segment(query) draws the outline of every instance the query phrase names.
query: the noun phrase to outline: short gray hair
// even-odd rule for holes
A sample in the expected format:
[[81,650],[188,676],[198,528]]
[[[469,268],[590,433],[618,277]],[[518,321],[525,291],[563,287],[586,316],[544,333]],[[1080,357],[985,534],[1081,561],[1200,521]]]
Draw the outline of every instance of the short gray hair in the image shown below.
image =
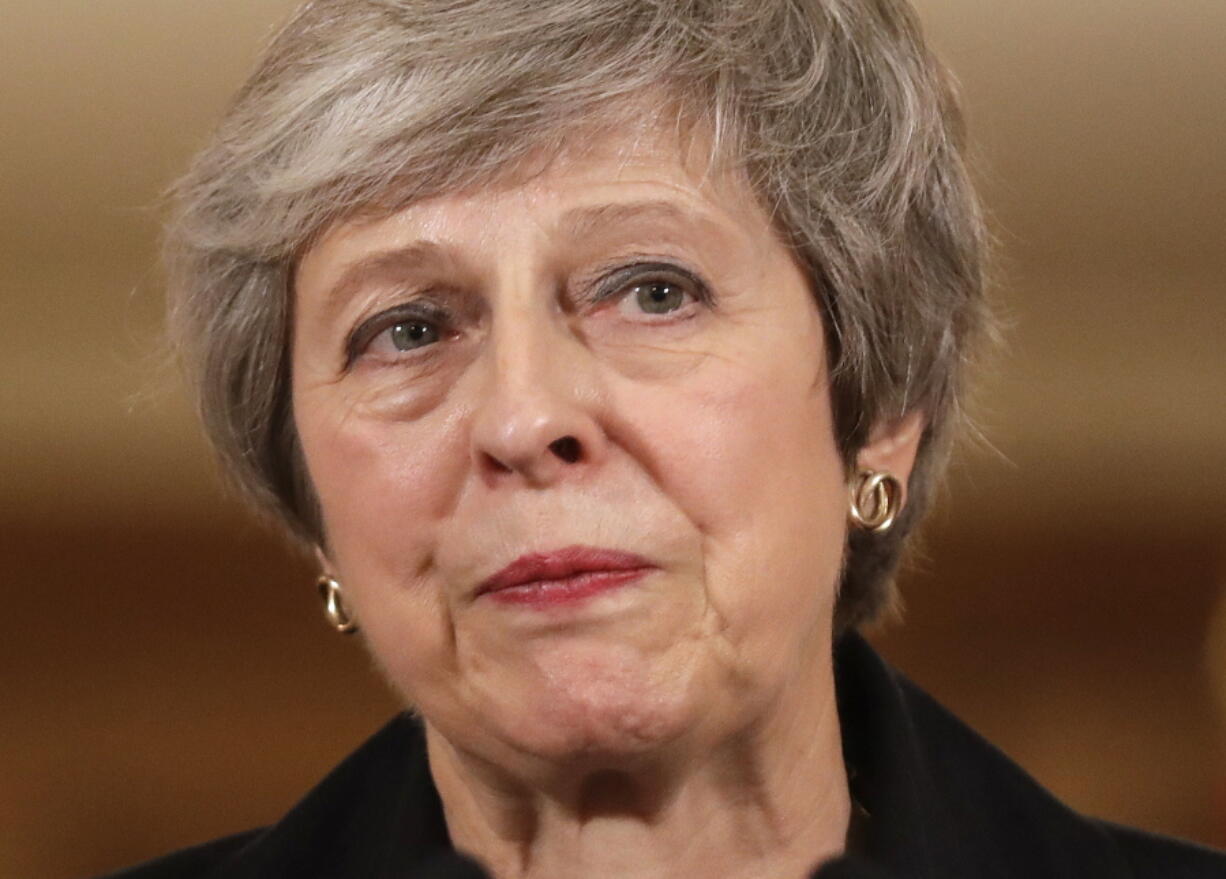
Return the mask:
[[227,470],[244,494],[305,542],[323,544],[321,518],[297,438],[290,400],[289,352],[293,273],[297,259],[326,227],[359,211],[392,212],[419,199],[489,181],[540,150],[561,149],[567,136],[650,93],[667,95],[682,118],[708,132],[719,158],[742,173],[808,272],[827,332],[836,434],[849,474],[872,425],[919,410],[927,422],[903,517],[885,536],[851,532],[835,621],[838,631],[875,619],[894,599],[893,577],[906,536],[927,507],[960,412],[966,363],[989,321],[983,293],[984,228],[964,164],[961,115],[949,78],[925,46],[915,14],[904,0],[313,0],[300,8],[274,39],[207,146],[175,189],[166,252],[170,276],[170,326],[195,386],[205,427]]

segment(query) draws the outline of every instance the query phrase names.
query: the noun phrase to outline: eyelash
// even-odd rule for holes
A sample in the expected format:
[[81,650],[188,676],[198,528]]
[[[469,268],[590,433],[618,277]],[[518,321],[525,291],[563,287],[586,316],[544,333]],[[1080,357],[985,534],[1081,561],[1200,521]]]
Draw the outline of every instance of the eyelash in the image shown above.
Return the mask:
[[[693,303],[709,307],[714,304],[710,288],[694,273],[673,264],[658,262],[640,262],[620,267],[604,275],[591,287],[591,291],[577,298],[580,303],[591,306],[599,305],[619,296],[629,296],[636,289],[654,284],[661,284],[680,287]],[[347,339],[345,364],[346,370],[363,355],[374,341],[397,326],[417,323],[431,325],[437,329],[441,340],[455,333],[450,329],[453,319],[448,309],[426,298],[391,307],[367,319],[357,326]],[[663,324],[668,320],[646,322]],[[421,347],[431,348],[433,343]]]
[[605,275],[594,286],[594,293],[584,299],[589,304],[598,304],[620,295],[628,295],[635,289],[653,284],[665,284],[681,287],[695,303],[708,306],[712,305],[712,298],[709,287],[693,273],[676,265],[660,262],[641,262],[627,265]]
[[347,339],[345,365],[346,369],[353,365],[367,350],[374,341],[397,326],[416,323],[433,325],[438,328],[441,336],[447,336],[446,328],[453,323],[452,315],[446,308],[426,299],[419,299],[414,301],[398,305],[370,317],[357,326]]

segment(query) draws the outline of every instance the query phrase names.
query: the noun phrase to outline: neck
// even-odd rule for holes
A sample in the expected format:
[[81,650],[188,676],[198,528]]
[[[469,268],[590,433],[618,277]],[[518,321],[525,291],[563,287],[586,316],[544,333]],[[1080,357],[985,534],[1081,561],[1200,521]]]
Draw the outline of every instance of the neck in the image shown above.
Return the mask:
[[646,879],[714,874],[732,879],[806,877],[822,861],[843,852],[851,812],[830,663],[785,688],[766,715],[713,746],[687,749],[683,745],[615,767],[567,767],[550,778],[539,774],[528,781],[505,774],[456,749],[428,726],[430,765],[442,799],[449,831],[456,848],[478,857],[498,879],[577,876]]

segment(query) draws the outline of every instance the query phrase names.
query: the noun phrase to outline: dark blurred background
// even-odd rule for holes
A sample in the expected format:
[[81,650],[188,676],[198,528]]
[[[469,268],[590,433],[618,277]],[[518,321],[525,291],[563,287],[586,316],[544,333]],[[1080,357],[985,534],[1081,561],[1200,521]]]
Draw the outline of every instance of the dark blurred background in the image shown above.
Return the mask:
[[[963,450],[920,556],[905,577],[906,621],[874,635],[886,654],[1075,807],[1118,820],[1226,846],[1226,178],[1226,5],[1217,0],[1118,0],[1112,4],[1053,0],[922,0],[919,7],[934,42],[963,80],[983,188],[1001,244],[997,295],[1009,324],[1009,346],[980,391],[979,422],[988,442]],[[5,0],[0,27],[0,290],[0,589],[0,876],[61,878],[88,874],[273,819],[396,709],[357,644],[331,634],[319,616],[311,570],[224,498],[180,388],[161,366],[155,198],[200,143],[290,0]]]

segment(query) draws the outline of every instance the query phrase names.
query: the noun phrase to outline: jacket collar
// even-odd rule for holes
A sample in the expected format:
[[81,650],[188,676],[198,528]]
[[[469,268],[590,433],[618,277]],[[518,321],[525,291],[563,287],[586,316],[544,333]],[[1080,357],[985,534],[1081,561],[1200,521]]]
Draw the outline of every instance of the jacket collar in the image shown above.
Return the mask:
[[339,765],[276,824],[260,832],[209,875],[237,879],[277,877],[390,879],[427,874],[421,872],[432,860],[451,858],[452,852],[441,805],[428,770],[424,732],[416,718],[404,713],[396,717]]
[[854,799],[869,813],[863,829],[863,855],[890,876],[910,879],[1075,877],[1087,879],[1128,877],[1132,875],[1113,838],[1102,828],[1064,806],[1003,754],[886,663],[860,636],[853,634],[842,638],[835,651],[835,672],[844,750]]
[[[1033,879],[1038,876],[1116,879],[1132,875],[1108,832],[1063,806],[1007,758],[890,667],[855,633],[842,637],[835,650],[835,676],[845,755],[855,800],[867,814],[857,833],[858,855],[895,879]],[[235,879],[276,876],[382,879],[482,876],[451,848],[440,801],[429,772],[423,729],[415,718],[401,714],[340,765],[278,823],[255,836],[212,874]]]

